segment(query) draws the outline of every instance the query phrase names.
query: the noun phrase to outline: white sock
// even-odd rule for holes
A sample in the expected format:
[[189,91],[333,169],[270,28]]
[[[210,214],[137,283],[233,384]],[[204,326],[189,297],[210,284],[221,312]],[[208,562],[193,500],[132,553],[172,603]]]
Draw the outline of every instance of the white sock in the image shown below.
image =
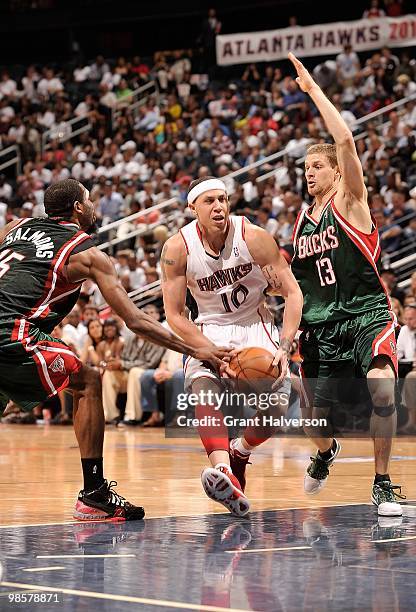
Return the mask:
[[222,467],[227,469],[231,474],[232,472],[229,464],[221,463],[219,463],[215,465],[215,469],[218,469]]
[[244,455],[249,455],[251,452],[255,447],[251,447],[248,449],[243,445],[242,438],[238,438],[234,440],[233,444],[233,448],[241,454]]

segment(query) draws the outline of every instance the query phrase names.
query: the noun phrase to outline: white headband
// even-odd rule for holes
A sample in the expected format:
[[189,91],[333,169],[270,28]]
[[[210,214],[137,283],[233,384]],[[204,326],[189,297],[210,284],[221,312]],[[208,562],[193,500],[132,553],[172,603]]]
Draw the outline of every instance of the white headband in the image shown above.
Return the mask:
[[220,179],[214,178],[203,181],[192,188],[188,194],[187,199],[187,203],[190,204],[194,202],[200,195],[207,191],[216,189],[222,190],[226,192],[226,187],[224,183]]

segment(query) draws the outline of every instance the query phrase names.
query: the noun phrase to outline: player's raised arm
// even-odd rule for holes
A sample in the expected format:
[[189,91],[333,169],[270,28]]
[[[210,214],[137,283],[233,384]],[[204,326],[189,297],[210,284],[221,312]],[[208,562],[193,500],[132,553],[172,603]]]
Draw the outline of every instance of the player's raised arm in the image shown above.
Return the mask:
[[296,81],[301,89],[311,97],[324,120],[326,125],[336,144],[338,164],[341,176],[340,188],[344,191],[347,200],[351,203],[360,203],[367,206],[366,191],[361,164],[356,149],[352,133],[336,108],[326,96],[307,70],[293,53],[289,53],[289,57],[297,72]]
[[185,313],[186,293],[187,287],[186,270],[187,258],[183,240],[179,233],[166,240],[161,256],[162,284],[163,297],[165,312],[167,320],[172,330],[187,342],[199,347],[212,347],[213,343],[199,330],[198,326],[188,319]]
[[[272,291],[285,299],[285,305],[279,351],[277,357],[282,362],[284,356],[281,352],[285,353],[286,361],[290,351],[294,337],[299,327],[303,305],[303,298],[301,290],[286,261],[281,255],[278,247],[272,236],[266,230],[251,224],[247,224],[245,233],[247,245],[254,260],[260,267]],[[286,373],[282,372],[281,377]]]
[[107,303],[125,322],[128,327],[135,333],[154,343],[187,355],[191,355],[204,361],[209,361],[218,368],[222,365],[221,358],[227,355],[229,351],[215,347],[211,344],[208,348],[201,348],[194,342],[188,344],[173,334],[150,316],[138,309],[128,296],[119,279],[115,269],[108,256],[96,248],[92,248],[72,256],[66,270],[67,277],[70,282],[77,282],[86,278],[91,278],[97,285]]

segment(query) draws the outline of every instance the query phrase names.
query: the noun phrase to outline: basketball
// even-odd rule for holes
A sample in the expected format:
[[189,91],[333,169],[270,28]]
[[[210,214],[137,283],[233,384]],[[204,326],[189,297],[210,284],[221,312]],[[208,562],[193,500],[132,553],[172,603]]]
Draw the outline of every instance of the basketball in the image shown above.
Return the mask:
[[267,350],[259,347],[250,347],[240,351],[236,356],[232,358],[229,364],[230,368],[235,372],[236,376],[235,382],[237,389],[242,390],[248,387],[252,387],[258,391],[260,382],[261,387],[267,386],[270,390],[271,386],[279,376],[280,372],[278,367],[273,365],[274,355]]

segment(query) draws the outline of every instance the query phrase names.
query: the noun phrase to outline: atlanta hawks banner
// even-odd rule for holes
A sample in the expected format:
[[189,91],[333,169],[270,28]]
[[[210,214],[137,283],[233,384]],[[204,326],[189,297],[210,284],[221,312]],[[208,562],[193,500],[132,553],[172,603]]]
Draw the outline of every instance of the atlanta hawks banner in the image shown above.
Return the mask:
[[257,32],[223,35],[216,36],[217,64],[222,65],[227,65],[285,59],[290,51],[301,57],[337,54],[341,52],[345,44],[350,43],[355,51],[361,51],[375,49],[385,46],[394,47],[412,46],[416,44],[416,15],[407,15],[402,17],[392,18],[377,18],[346,22],[340,22]]

